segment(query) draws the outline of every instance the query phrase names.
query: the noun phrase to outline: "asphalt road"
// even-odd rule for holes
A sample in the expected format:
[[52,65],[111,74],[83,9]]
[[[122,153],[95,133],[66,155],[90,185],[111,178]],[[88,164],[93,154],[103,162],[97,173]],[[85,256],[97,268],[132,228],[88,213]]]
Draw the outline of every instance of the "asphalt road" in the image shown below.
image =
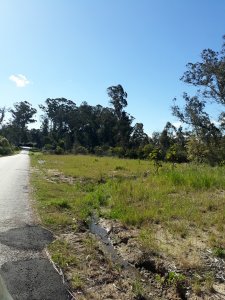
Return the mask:
[[54,239],[53,234],[36,223],[30,202],[30,194],[29,181],[30,165],[29,156],[27,151],[22,151],[20,154],[12,156],[0,158],[0,300],[66,300],[71,299],[63,283],[61,276],[56,272],[53,266],[46,257],[44,249]]

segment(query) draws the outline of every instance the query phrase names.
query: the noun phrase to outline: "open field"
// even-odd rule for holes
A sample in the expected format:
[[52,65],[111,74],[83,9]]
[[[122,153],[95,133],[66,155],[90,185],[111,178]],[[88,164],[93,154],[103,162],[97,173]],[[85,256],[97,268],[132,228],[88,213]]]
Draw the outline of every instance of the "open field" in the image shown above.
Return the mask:
[[[186,164],[174,166],[164,163],[157,173],[154,165],[148,161],[133,160],[90,156],[63,156],[36,154],[31,155],[33,172],[32,181],[37,208],[43,224],[54,232],[57,238],[49,248],[53,260],[65,273],[76,299],[225,299],[224,280],[225,274],[225,241],[224,237],[225,217],[225,168]],[[119,257],[135,269],[124,268],[111,257],[100,238],[90,232],[89,227],[92,222],[97,223],[108,232],[108,237]],[[99,220],[93,221],[93,216]]]

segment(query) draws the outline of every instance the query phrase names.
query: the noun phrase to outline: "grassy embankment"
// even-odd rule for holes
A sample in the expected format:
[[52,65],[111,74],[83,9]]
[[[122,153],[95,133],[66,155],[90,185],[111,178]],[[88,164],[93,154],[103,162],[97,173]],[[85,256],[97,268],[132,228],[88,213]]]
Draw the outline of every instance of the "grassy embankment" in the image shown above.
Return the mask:
[[[81,221],[85,222],[94,210],[101,217],[118,220],[125,225],[137,228],[139,233],[139,240],[142,247],[146,251],[162,254],[169,258],[173,258],[180,267],[186,269],[200,267],[201,263],[199,253],[205,249],[211,249],[216,256],[225,256],[225,242],[223,234],[225,225],[225,168],[194,165],[188,164],[178,165],[174,168],[169,164],[164,164],[157,174],[149,161],[145,161],[111,158],[103,158],[91,156],[62,156],[35,154],[32,156],[32,165],[34,169],[32,182],[35,188],[35,196],[37,200],[37,206],[43,223],[58,234],[77,230]],[[61,241],[50,247],[53,254],[53,259],[63,267],[70,264],[76,265],[77,261],[68,244]],[[79,287],[80,279],[75,277],[74,286]]]

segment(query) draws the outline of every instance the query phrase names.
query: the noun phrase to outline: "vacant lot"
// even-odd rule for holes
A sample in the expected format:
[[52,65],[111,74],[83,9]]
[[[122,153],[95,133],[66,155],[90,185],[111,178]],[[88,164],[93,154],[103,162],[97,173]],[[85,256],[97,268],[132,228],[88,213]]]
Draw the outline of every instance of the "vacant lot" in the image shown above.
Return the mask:
[[225,299],[224,283],[225,279],[225,241],[224,237],[225,217],[225,167],[211,167],[191,164],[177,165],[163,164],[157,172],[153,164],[148,161],[131,160],[90,156],[62,156],[39,154],[31,154],[33,174],[32,179],[37,208],[43,224],[52,230],[57,238],[48,248],[54,263],[63,270],[72,292],[77,299]]

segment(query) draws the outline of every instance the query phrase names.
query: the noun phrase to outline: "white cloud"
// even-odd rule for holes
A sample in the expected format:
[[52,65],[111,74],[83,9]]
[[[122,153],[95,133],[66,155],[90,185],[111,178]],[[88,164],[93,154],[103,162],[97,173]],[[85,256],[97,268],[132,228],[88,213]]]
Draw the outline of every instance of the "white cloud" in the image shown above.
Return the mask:
[[21,74],[15,75],[14,74],[10,76],[9,79],[14,82],[15,82],[17,87],[24,87],[30,83],[30,81],[26,78],[27,77]]

